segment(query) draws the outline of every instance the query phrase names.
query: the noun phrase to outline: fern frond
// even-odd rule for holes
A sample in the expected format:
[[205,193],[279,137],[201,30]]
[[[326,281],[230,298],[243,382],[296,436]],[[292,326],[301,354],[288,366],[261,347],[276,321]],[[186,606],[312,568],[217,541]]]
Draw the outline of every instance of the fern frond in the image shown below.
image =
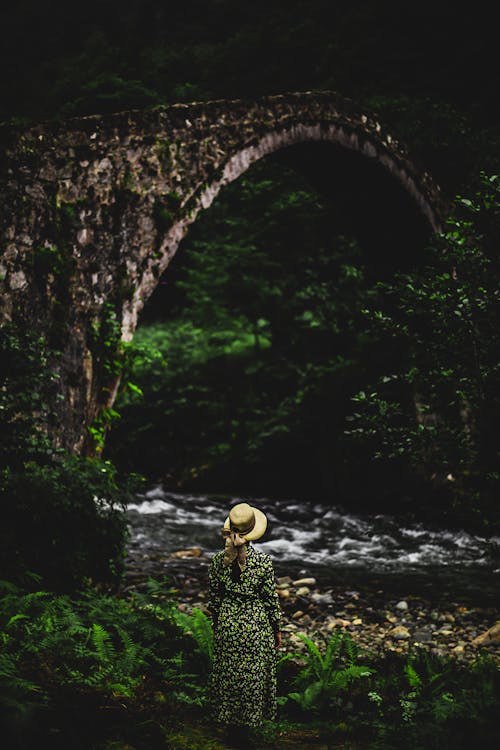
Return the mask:
[[307,648],[308,666],[318,678],[321,678],[324,666],[324,659],[320,652],[318,647],[314,641],[303,633],[298,633],[297,637],[301,639],[305,644]]
[[97,623],[92,624],[91,638],[97,655],[101,662],[109,662],[115,655],[115,650],[111,640],[110,634],[106,631],[104,627]]

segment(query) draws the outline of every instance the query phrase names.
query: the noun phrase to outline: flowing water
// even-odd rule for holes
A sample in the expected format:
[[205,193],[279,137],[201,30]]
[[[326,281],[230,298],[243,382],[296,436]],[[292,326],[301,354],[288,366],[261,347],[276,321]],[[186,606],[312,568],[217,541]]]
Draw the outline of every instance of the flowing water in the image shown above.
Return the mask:
[[322,587],[339,584],[353,588],[371,587],[405,595],[416,594],[427,595],[431,598],[444,597],[479,605],[498,604],[500,576],[500,537],[487,538],[460,530],[430,527],[386,514],[355,514],[337,505],[257,498],[229,498],[211,495],[185,494],[166,491],[160,486],[155,486],[128,505],[127,514],[131,530],[129,551],[136,556],[168,555],[174,551],[196,547],[202,548],[202,558],[189,564],[205,568],[212,553],[222,547],[220,529],[230,507],[234,502],[246,501],[264,510],[268,518],[268,529],[262,541],[254,542],[255,548],[271,554],[277,575],[315,576]]

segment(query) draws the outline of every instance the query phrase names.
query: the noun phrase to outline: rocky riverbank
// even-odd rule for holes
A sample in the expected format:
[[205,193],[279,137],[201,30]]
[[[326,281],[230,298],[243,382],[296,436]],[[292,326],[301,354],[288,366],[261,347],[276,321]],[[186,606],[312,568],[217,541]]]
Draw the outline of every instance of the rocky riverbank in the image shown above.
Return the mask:
[[[460,661],[473,661],[481,651],[490,654],[500,667],[500,608],[493,606],[473,606],[458,599],[442,601],[411,592],[411,587],[395,596],[383,589],[373,590],[367,587],[347,588],[343,585],[321,587],[313,576],[278,576],[277,589],[282,609],[283,651],[300,651],[304,645],[298,635],[304,633],[316,641],[327,639],[333,631],[339,630],[349,633],[362,650],[366,650],[381,656],[389,650],[405,654],[412,643],[413,648],[423,648],[435,654],[450,656]],[[176,551],[170,555],[145,555],[135,551],[127,557],[123,592],[144,588],[147,577],[168,576],[177,593],[183,610],[189,611],[195,606],[207,611],[207,573],[209,560],[199,548]]]

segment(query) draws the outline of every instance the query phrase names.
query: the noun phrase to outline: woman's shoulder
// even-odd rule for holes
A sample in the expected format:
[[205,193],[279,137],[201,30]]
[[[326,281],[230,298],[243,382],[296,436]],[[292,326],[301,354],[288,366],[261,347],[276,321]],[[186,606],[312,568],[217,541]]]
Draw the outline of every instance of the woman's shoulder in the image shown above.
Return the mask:
[[258,564],[266,566],[272,566],[272,560],[270,555],[260,550],[256,550],[255,548],[252,548],[255,556],[255,560]]

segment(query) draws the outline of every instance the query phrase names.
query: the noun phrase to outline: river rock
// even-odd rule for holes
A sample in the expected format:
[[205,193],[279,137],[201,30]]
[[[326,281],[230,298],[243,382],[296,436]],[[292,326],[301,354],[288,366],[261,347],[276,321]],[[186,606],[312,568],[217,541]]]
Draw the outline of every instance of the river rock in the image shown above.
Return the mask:
[[277,578],[277,583],[278,587],[286,587],[291,585],[292,583],[292,578],[289,576],[282,576]]
[[296,594],[298,596],[307,596],[309,593],[310,595],[310,588],[307,586],[302,586],[298,588]]
[[278,596],[282,599],[289,598],[290,596],[290,592],[288,588],[283,588],[285,589],[278,589],[277,592]]
[[326,625],[328,631],[332,631],[335,627],[340,626],[345,628],[351,624],[350,620],[339,618],[328,618]]
[[408,604],[405,600],[400,600],[395,606],[396,609],[401,610],[407,611],[409,609]]
[[413,635],[413,640],[422,643],[426,643],[432,641],[433,637],[432,633],[427,630],[420,629],[422,630],[416,630]]
[[197,548],[192,548],[183,550],[179,550],[172,553],[171,556],[175,558],[186,558],[199,557],[203,554],[201,548],[195,547]]
[[301,625],[309,625],[312,623],[312,619],[310,615],[306,613],[304,613],[299,619]]
[[475,645],[481,645],[500,644],[500,621],[498,621],[486,631],[473,639],[472,642]]
[[333,603],[333,599],[331,594],[329,593],[322,594],[317,592],[311,594],[310,598],[314,603],[319,604],[329,604]]
[[401,625],[395,627],[388,631],[388,635],[395,640],[404,640],[409,639],[411,635],[409,630],[405,627]]
[[316,579],[312,577],[308,577],[310,578],[306,578],[298,579],[293,581],[293,585],[298,587],[303,586],[312,586],[316,585]]

